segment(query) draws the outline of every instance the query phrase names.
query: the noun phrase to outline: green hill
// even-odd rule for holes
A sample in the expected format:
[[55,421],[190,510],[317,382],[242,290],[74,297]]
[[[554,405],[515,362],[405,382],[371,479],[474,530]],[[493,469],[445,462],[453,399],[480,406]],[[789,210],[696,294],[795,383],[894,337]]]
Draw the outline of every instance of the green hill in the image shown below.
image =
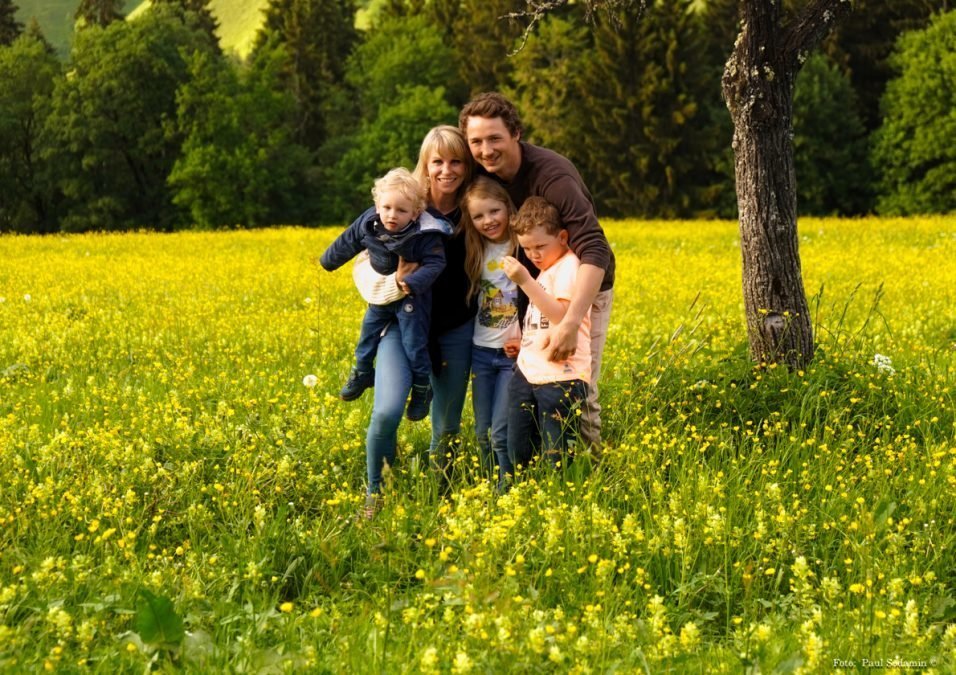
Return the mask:
[[[250,51],[256,33],[262,21],[262,12],[269,0],[211,0],[211,10],[220,23],[219,34],[221,44],[225,52],[233,51],[243,57]],[[19,7],[17,18],[26,25],[32,17],[36,17],[44,34],[63,56],[68,54],[73,32],[73,15],[80,0],[16,0]],[[137,6],[125,8],[129,11],[128,18],[134,18],[145,10],[149,5],[149,0],[146,0]]]
[[[247,56],[251,49],[257,32],[261,24],[264,10],[268,4],[268,0],[210,0],[210,9],[219,22],[218,34],[222,48],[225,52],[235,52],[241,57]],[[150,0],[145,0],[128,14],[128,19],[133,19],[147,9],[150,4]]]
[[27,25],[31,18],[36,18],[46,38],[51,42],[61,55],[68,54],[73,30],[73,16],[80,0],[14,0],[19,8],[17,15],[18,20]]

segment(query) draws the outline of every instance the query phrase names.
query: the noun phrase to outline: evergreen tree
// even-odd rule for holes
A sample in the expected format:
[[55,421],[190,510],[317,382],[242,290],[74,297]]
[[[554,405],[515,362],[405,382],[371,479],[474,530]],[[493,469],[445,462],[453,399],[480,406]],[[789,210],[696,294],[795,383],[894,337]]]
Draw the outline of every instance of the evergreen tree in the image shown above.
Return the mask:
[[70,230],[147,228],[169,230],[181,224],[182,214],[174,207],[166,179],[179,152],[181,137],[169,123],[176,115],[176,90],[189,79],[186,55],[211,49],[206,34],[186,26],[171,8],[158,6],[131,22],[116,22],[105,28],[91,27],[78,33],[72,54],[70,76],[58,81],[53,97],[53,110],[45,126],[51,140],[50,157],[61,170],[58,183],[69,200],[69,212],[63,219],[63,227]]
[[11,0],[0,0],[0,46],[10,45],[23,31],[23,24],[16,19],[16,13],[19,7]]
[[387,107],[397,101],[399,88],[420,85],[427,87],[443,86],[448,90],[457,90],[461,96],[465,95],[464,87],[458,82],[453,53],[443,42],[441,36],[432,29],[427,18],[422,14],[399,17],[383,18],[367,32],[348,60],[345,80],[356,95],[364,119],[375,117],[381,105]]
[[60,63],[43,43],[25,34],[11,45],[0,49],[0,82],[4,83],[0,90],[0,231],[7,230],[26,232],[51,232],[55,227],[55,209],[56,197],[48,165],[41,157],[43,141],[41,132],[48,112],[55,79],[59,73]]
[[394,167],[401,166],[411,169],[416,163],[421,140],[430,128],[438,124],[454,124],[457,118],[457,109],[446,102],[444,89],[417,85],[409,87],[398,87],[398,97],[392,105],[382,106],[375,117],[364,122],[357,133],[335,146],[343,152],[332,169],[324,175],[322,215],[326,222],[342,222],[355,216],[371,204],[370,190],[374,179]]
[[367,13],[375,22],[390,18],[425,16],[429,27],[428,32],[437,34],[454,53],[453,59],[458,69],[457,81],[447,87],[447,96],[454,105],[460,106],[478,92],[510,89],[513,85],[514,60],[512,56],[525,44],[526,19],[523,15],[528,7],[528,0],[384,0],[371,3]]
[[265,12],[264,23],[257,40],[254,52],[264,48],[274,40],[283,45],[287,56],[284,72],[286,86],[296,100],[298,113],[295,126],[296,140],[312,150],[320,148],[328,136],[330,103],[336,99],[343,83],[346,60],[358,38],[354,26],[355,9],[353,0],[271,0]]
[[325,219],[342,220],[353,216],[368,205],[371,181],[391,168],[401,165],[411,168],[416,162],[419,145],[424,134],[435,124],[456,122],[456,106],[450,104],[446,86],[457,81],[453,53],[443,42],[440,35],[430,28],[427,17],[420,15],[381,16],[378,23],[365,34],[365,41],[357,47],[347,65],[346,81],[354,94],[354,110],[349,127],[332,136],[322,149],[323,182],[321,215]]
[[848,77],[832,64],[824,54],[818,53],[809,58],[797,78],[794,96],[793,126],[794,130],[794,153],[797,181],[798,206],[801,213],[817,215],[850,215],[868,212],[871,203],[870,190],[871,174],[868,163],[866,131],[858,114],[856,97]]
[[183,21],[198,28],[207,34],[216,50],[219,50],[219,39],[217,33],[219,26],[219,22],[213,14],[210,7],[210,0],[151,0],[152,5],[164,4],[175,8],[182,17]]
[[701,193],[702,204],[698,215],[737,218],[737,201],[734,187],[735,177],[734,156],[732,146],[733,124],[721,91],[721,79],[724,67],[739,31],[739,0],[703,0],[691,5],[703,34],[703,43],[700,54],[701,66],[708,70],[701,82],[703,89],[698,92],[701,109],[698,118],[700,127],[708,130],[708,164],[713,170],[712,182]]
[[701,25],[687,2],[650,2],[644,15],[635,26],[635,17],[624,15],[618,27],[600,18],[594,32],[594,46],[586,56],[579,79],[578,109],[572,118],[581,124],[574,135],[578,147],[567,152],[578,163],[603,213],[616,215],[689,216],[703,209],[708,187],[715,181],[712,152],[715,142],[713,131],[705,125],[701,113],[700,93],[710,81],[711,70],[698,59],[703,47]]
[[871,131],[880,124],[880,100],[894,69],[888,61],[898,37],[904,32],[924,28],[928,23],[933,13],[944,9],[949,0],[855,0],[854,9],[834,32],[824,45],[826,53],[849,74],[859,103],[859,111],[866,128]]
[[123,0],[81,0],[74,16],[79,25],[105,27],[112,23],[123,18],[122,8],[124,4]]
[[956,55],[956,10],[935,17],[926,29],[903,34],[889,62],[900,74],[889,82],[883,101],[883,123],[874,136],[873,162],[881,177],[877,208],[880,213],[892,214],[945,213],[956,211]]
[[194,223],[205,228],[229,226],[253,227],[278,223],[302,223],[301,196],[309,192],[304,179],[309,163],[309,152],[291,139],[295,102],[281,87],[279,77],[285,55],[278,49],[267,59],[264,54],[248,67],[241,67],[210,53],[196,52],[190,65],[190,79],[181,87],[177,96],[177,126],[184,139],[181,155],[172,169],[168,181],[174,192],[174,202],[189,211]]
[[571,15],[567,17],[552,15],[542,21],[524,47],[514,57],[514,87],[505,91],[522,114],[525,139],[561,152],[577,163],[583,162],[587,155],[582,148],[589,141],[581,136],[584,132],[582,118],[590,114],[590,106],[581,100],[585,63],[591,46],[591,37],[580,16]]
[[457,8],[452,13],[448,7],[443,8],[447,17],[454,16],[448,35],[456,55],[461,80],[465,83],[471,96],[480,92],[506,88],[512,84],[513,60],[507,57],[520,45],[520,39],[524,32],[524,26],[519,20],[503,18],[512,13],[523,11],[526,6],[526,0],[459,0]]
[[24,32],[25,34],[38,41],[42,44],[50,55],[56,55],[56,49],[44,34],[36,17],[31,17],[31,18]]

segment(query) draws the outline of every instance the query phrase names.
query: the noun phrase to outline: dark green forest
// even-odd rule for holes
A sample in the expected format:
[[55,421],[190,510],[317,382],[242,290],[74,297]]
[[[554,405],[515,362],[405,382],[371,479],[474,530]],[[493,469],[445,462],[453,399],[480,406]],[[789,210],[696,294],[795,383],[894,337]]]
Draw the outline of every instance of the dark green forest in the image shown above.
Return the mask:
[[[220,48],[207,0],[159,0],[134,20],[123,20],[119,0],[80,0],[72,48],[64,60],[44,37],[42,24],[19,22],[12,0],[0,0],[0,231],[18,232],[257,227],[278,224],[342,224],[367,206],[372,179],[395,165],[413,166],[422,135],[435,124],[457,122],[457,109],[475,93],[494,89],[512,97],[523,115],[526,140],[549,146],[574,160],[593,193],[602,217],[701,218],[735,216],[731,119],[721,98],[721,73],[738,31],[736,0],[648,0],[645,13],[585,18],[581,4],[560,6],[526,35],[527,21],[499,18],[526,9],[525,0],[390,0],[373,4],[364,29],[356,28],[357,3],[349,0],[271,0],[251,54],[244,61]],[[800,214],[807,215],[907,214],[953,212],[956,204],[956,16],[945,0],[855,0],[853,12],[804,63],[796,82],[793,127]]]

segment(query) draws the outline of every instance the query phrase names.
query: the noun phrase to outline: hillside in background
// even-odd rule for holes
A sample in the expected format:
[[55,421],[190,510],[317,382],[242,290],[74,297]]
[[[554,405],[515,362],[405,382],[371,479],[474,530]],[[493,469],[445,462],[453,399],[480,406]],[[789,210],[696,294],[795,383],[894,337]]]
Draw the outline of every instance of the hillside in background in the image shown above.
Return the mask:
[[15,0],[18,7],[17,17],[24,25],[28,24],[31,18],[36,17],[45,36],[55,47],[62,56],[68,55],[73,29],[73,16],[80,0]]
[[[210,0],[210,6],[212,12],[219,22],[218,34],[222,48],[225,52],[234,52],[243,57],[247,56],[253,45],[256,34],[262,22],[263,12],[269,0]],[[151,0],[145,0],[129,13],[128,18],[133,19],[148,8]]]
[[[269,0],[211,0],[210,5],[213,13],[220,23],[219,34],[221,44],[225,52],[233,51],[244,57],[250,51],[256,33],[262,21],[262,12]],[[68,55],[73,29],[73,15],[80,0],[18,0],[19,9],[17,16],[24,24],[28,23],[31,17],[36,17],[44,33],[62,56]],[[128,18],[134,18],[149,6],[149,0],[135,5],[136,0],[132,0],[124,9],[129,11]]]

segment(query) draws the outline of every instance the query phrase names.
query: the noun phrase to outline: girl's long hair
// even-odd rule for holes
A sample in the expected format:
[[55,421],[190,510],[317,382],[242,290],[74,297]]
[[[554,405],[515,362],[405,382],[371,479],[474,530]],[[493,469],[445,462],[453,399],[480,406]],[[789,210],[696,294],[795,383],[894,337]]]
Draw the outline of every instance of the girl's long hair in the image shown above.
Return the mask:
[[466,189],[461,201],[462,213],[462,224],[465,235],[465,270],[470,282],[467,298],[469,302],[477,296],[480,286],[485,243],[489,240],[479,233],[470,216],[469,205],[472,199],[490,199],[505,204],[509,222],[507,228],[512,256],[517,252],[517,239],[509,224],[516,214],[516,210],[510,197],[503,186],[491,178],[478,176]]

